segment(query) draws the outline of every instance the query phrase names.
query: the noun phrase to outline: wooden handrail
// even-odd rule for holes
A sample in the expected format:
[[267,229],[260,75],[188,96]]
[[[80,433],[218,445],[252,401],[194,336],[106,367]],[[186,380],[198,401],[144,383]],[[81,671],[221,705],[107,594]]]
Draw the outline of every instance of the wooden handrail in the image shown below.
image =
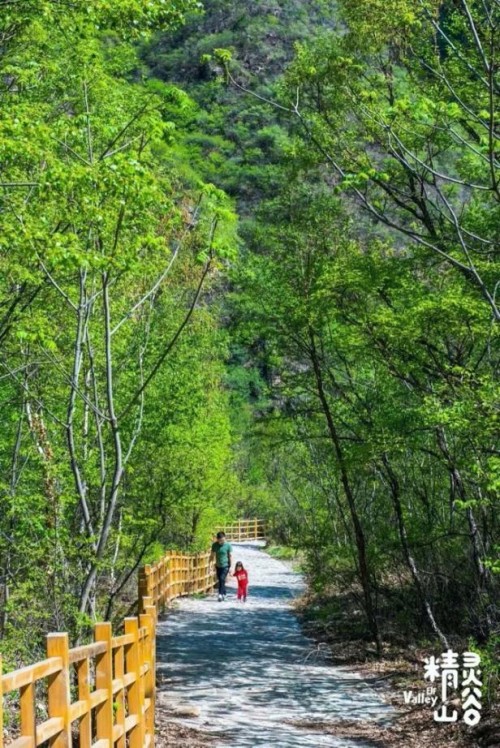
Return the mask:
[[185,554],[169,551],[161,560],[154,565],[146,565],[139,571],[138,587],[139,612],[144,611],[148,600],[159,612],[170,602],[176,598],[190,594],[205,593],[214,588],[215,571],[210,552],[193,554]]
[[268,535],[268,526],[266,520],[255,518],[244,519],[226,526],[222,528],[225,534],[227,539],[234,542],[238,542],[252,540],[265,540]]
[[[124,633],[113,637],[110,622],[97,623],[94,628],[94,642],[69,649],[68,633],[54,633],[47,636],[47,659],[0,676],[0,748],[3,748],[3,696],[19,690],[19,736],[9,744],[9,748],[35,748],[46,742],[53,748],[71,748],[73,736],[78,733],[79,748],[154,748],[155,686],[155,635],[158,612],[174,599],[183,595],[209,591],[214,586],[215,574],[209,553],[191,554],[168,552],[157,564],[143,567],[139,573],[138,616],[123,619]],[[37,725],[36,706],[40,700],[46,708],[47,718]],[[43,683],[47,686],[47,698],[36,693]],[[76,701],[71,696],[73,683],[76,690]]]
[[[123,622],[124,633],[113,637],[110,622],[101,622],[94,625],[94,642],[69,649],[68,633],[52,633],[47,636],[47,659],[0,676],[0,748],[3,748],[3,696],[19,690],[19,736],[9,744],[9,748],[36,748],[47,741],[50,748],[71,748],[73,736],[77,732],[80,748],[139,748],[154,748],[155,682],[156,645],[155,637],[158,614],[170,601],[185,595],[208,592],[214,587],[215,571],[210,553],[184,554],[169,550],[156,564],[143,566],[138,575],[138,616],[125,618]],[[225,529],[228,539],[239,540],[259,539],[265,537],[266,525],[262,519],[243,520]],[[37,724],[36,706],[40,700],[45,702],[47,718]],[[37,695],[37,686],[47,685],[47,698]],[[77,699],[72,700],[72,685]]]
[[[154,664],[156,610],[151,605],[141,616],[125,619],[125,635],[112,637],[110,622],[97,623],[94,628],[95,643],[69,649],[67,633],[54,633],[47,636],[47,659],[3,675],[0,682],[2,696],[19,690],[20,736],[10,743],[9,748],[34,748],[48,741],[49,746],[56,748],[71,748],[73,733],[76,727],[81,748],[111,747],[115,742],[118,748],[125,748],[127,737],[130,744],[140,748],[154,745]],[[38,725],[36,718],[36,687],[42,683],[47,683],[47,718]],[[0,748],[3,744],[2,718],[4,701],[0,698]],[[70,685],[76,685],[77,698],[72,702]],[[95,736],[92,735],[92,717],[95,713]],[[125,704],[129,707],[125,718]],[[142,740],[136,740],[139,733]]]

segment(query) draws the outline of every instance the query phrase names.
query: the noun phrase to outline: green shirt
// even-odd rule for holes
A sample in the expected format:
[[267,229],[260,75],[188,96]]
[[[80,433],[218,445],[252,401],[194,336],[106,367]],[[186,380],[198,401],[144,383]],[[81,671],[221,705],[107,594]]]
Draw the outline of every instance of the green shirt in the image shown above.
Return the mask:
[[216,556],[216,566],[220,568],[225,567],[229,567],[230,563],[229,556],[232,552],[232,548],[230,544],[226,540],[222,545],[217,542],[212,543],[212,551]]

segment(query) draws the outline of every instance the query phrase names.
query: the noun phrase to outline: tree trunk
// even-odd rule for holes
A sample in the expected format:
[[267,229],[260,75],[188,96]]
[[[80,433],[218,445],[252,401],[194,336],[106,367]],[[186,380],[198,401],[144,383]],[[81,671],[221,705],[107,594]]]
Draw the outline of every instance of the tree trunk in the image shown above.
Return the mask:
[[387,476],[388,482],[390,487],[392,500],[396,516],[401,543],[406,561],[412,575],[416,589],[421,601],[426,616],[432,629],[438,638],[445,650],[449,649],[448,641],[436,622],[431,606],[424,589],[417,566],[410,549],[402,508],[400,497],[400,486],[397,477],[392,468],[386,455],[384,454],[382,460]]
[[318,396],[324,413],[331,442],[336,460],[340,470],[341,480],[346,497],[353,525],[357,552],[360,578],[363,592],[365,611],[369,627],[379,655],[381,651],[381,642],[377,619],[372,597],[372,586],[366,550],[366,541],[364,531],[357,510],[355,499],[337,430],[325,391],[321,367],[316,347],[314,331],[310,328],[309,333],[310,346],[309,351],[314,371]]

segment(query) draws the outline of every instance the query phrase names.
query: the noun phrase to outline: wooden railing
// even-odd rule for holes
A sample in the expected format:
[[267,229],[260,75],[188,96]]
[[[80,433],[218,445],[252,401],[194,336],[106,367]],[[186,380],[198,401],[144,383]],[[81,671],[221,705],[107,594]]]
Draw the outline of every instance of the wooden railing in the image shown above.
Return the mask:
[[240,520],[235,523],[222,528],[225,533],[228,540],[235,542],[250,540],[262,540],[266,539],[268,530],[266,521],[258,518]]
[[[9,748],[33,748],[46,742],[55,748],[71,747],[73,735],[77,733],[80,748],[112,748],[115,743],[118,748],[146,748],[154,744],[155,660],[155,608],[145,600],[145,612],[139,616],[124,619],[124,634],[113,637],[110,622],[97,623],[94,629],[94,643],[69,649],[68,633],[52,633],[47,636],[47,659],[6,674],[1,679],[2,696],[19,690],[20,736],[9,744]],[[0,747],[3,742],[2,708],[0,699]],[[40,701],[45,718],[41,722],[37,719]],[[72,691],[76,693],[76,699],[72,699]],[[46,697],[42,696],[46,685]]]
[[144,566],[139,573],[139,612],[145,609],[145,605],[143,601],[151,599],[157,610],[161,610],[170,602],[176,598],[186,595],[206,592],[214,587],[215,570],[210,553],[188,554],[180,554],[171,550],[157,564]]
[[94,643],[69,649],[68,633],[52,633],[47,636],[47,659],[3,675],[0,680],[0,748],[3,748],[3,697],[13,692],[20,693],[15,705],[19,718],[18,737],[9,743],[9,748],[35,748],[47,742],[50,748],[70,748],[75,737],[80,748],[146,748],[153,748],[155,711],[155,637],[157,614],[167,603],[180,596],[210,590],[214,585],[214,571],[209,554],[182,554],[170,551],[156,565],[143,567],[139,574],[138,616],[123,619],[124,634],[113,637],[110,622],[97,623],[94,628]]

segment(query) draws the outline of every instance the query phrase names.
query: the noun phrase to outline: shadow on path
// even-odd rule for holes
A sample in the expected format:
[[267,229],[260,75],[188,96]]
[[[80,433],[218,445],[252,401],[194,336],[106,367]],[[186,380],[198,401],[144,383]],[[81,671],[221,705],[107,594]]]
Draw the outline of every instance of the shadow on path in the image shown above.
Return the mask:
[[256,545],[234,544],[234,559],[243,561],[250,578],[248,603],[238,603],[233,586],[225,603],[218,603],[215,595],[200,599],[187,598],[179,601],[178,608],[159,624],[157,643],[157,667],[168,699],[195,707],[199,712],[199,717],[179,720],[187,725],[224,735],[226,739],[219,745],[234,748],[261,746],[268,748],[306,748],[310,746],[335,746],[368,748],[368,744],[337,739],[333,736],[297,729],[286,721],[301,720],[328,722],[337,718],[390,720],[393,709],[382,702],[379,694],[357,675],[331,665],[315,648],[314,643],[304,636],[290,606],[291,600],[304,589],[301,576],[292,572],[281,562],[271,558]]

